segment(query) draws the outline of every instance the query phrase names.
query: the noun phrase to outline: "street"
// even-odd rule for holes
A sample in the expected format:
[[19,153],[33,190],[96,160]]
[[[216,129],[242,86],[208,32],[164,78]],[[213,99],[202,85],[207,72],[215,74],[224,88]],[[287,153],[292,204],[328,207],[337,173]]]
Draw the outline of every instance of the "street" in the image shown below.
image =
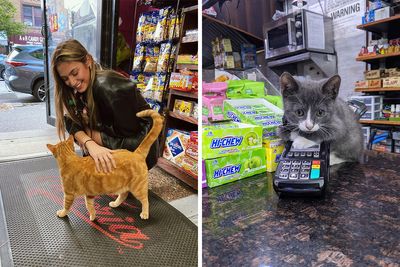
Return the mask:
[[6,86],[4,81],[0,79],[0,133],[34,130],[54,129],[54,127],[48,124],[46,120],[46,106],[45,102],[38,102],[32,95],[9,91]]

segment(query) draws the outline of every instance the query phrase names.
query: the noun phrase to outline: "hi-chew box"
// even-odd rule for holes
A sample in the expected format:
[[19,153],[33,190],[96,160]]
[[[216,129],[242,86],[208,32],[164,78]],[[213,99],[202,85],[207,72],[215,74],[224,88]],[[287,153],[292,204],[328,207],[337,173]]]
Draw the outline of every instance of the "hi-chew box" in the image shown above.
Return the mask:
[[244,151],[262,147],[262,130],[261,126],[232,122],[225,122],[223,123],[216,123],[209,125],[203,127],[202,140],[202,155],[203,159],[215,158],[240,153]]

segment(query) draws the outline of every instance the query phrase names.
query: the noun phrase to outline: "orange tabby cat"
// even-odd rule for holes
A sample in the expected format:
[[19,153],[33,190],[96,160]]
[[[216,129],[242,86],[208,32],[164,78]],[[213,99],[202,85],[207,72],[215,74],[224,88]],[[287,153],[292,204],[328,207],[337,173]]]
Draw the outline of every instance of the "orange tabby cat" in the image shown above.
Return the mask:
[[117,207],[126,199],[129,191],[142,203],[142,211],[139,216],[143,219],[149,219],[148,188],[148,171],[146,163],[146,157],[151,146],[157,138],[163,126],[163,117],[153,110],[145,110],[137,113],[138,117],[151,117],[153,120],[153,125],[147,136],[143,140],[137,149],[133,152],[123,149],[114,151],[113,155],[117,168],[110,173],[101,173],[96,171],[95,163],[92,157],[81,157],[76,154],[74,150],[74,144],[72,134],[67,140],[54,145],[47,144],[47,146],[57,160],[62,180],[64,195],[64,209],[57,211],[57,214],[60,218],[66,216],[76,196],[85,195],[85,202],[90,216],[90,220],[93,221],[96,215],[93,203],[93,196],[104,194],[119,194],[117,199],[109,204],[112,207]]

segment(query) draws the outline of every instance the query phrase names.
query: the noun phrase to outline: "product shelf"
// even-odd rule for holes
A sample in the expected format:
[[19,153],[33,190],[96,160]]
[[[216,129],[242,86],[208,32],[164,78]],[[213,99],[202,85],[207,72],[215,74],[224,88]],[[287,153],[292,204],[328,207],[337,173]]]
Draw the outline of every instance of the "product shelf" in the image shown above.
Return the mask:
[[383,59],[387,58],[396,57],[400,56],[400,52],[396,53],[393,53],[380,55],[364,56],[358,56],[356,59],[356,61],[363,61],[369,63]]
[[196,190],[198,189],[198,179],[190,174],[184,171],[183,168],[178,166],[172,162],[162,157],[161,157],[159,158],[158,159],[157,166],[163,169],[163,170],[184,182]]
[[182,115],[172,111],[169,111],[169,115],[174,118],[182,120],[193,124],[198,125],[198,123],[197,119],[196,119],[192,117]]
[[171,89],[170,90],[170,94],[181,96],[193,99],[198,99],[198,92],[187,92]]
[[176,69],[185,69],[194,70],[198,70],[198,65],[196,64],[177,64],[176,67]]
[[398,14],[385,19],[380,20],[360,25],[357,26],[357,29],[368,31],[376,33],[382,33],[390,31],[392,29],[398,29],[400,26],[400,14]]
[[373,92],[388,92],[386,91],[396,92],[396,91],[400,92],[400,87],[389,87],[387,88],[357,88],[353,91],[360,92],[366,92],[364,93]]
[[382,120],[359,120],[360,123],[365,124],[372,124],[387,125],[396,126],[400,126],[400,121],[396,121]]

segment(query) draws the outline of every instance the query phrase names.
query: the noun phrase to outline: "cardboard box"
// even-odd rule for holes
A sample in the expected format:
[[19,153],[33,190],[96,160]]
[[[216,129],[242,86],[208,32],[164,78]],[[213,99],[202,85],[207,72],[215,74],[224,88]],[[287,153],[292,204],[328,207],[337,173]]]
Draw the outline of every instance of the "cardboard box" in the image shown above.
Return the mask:
[[284,149],[284,143],[281,139],[278,139],[274,140],[268,140],[262,145],[265,149],[266,157],[266,171],[269,172],[275,172],[279,162],[279,160],[281,156]]
[[233,122],[227,122],[223,123],[216,123],[209,125],[203,127],[202,136],[202,158],[207,159],[214,158],[241,153],[244,151],[262,147],[262,128],[259,126]]
[[390,77],[382,79],[382,80],[383,85],[382,83],[383,88],[396,87],[400,87],[400,77]]
[[232,119],[233,121],[246,123],[250,124],[259,125],[263,128],[262,136],[263,142],[277,138],[277,127],[282,124],[283,110],[268,102],[267,100],[259,98],[254,98],[250,99],[240,99],[224,100],[224,118],[228,119]]
[[163,153],[163,157],[179,166],[182,166],[182,162],[184,157],[185,157],[185,151],[190,137],[189,133],[181,131],[179,131],[175,129],[168,129],[168,131],[166,137],[165,145]]
[[364,81],[356,81],[355,86],[355,88],[360,88],[365,89],[363,88],[368,88],[368,81],[366,80],[362,80]]
[[366,79],[368,80],[373,79],[378,79],[382,77],[382,75],[381,75],[383,71],[384,70],[376,69],[378,70],[374,70],[366,71],[364,72],[365,78]]
[[382,87],[382,80],[380,79],[370,79],[372,80],[368,80],[368,88],[378,88]]
[[254,150],[244,151],[240,154],[232,155],[227,156],[213,159],[209,159],[205,160],[205,164],[207,184],[209,187],[213,187],[235,181],[258,174],[266,172],[265,150],[263,148],[259,148]]

